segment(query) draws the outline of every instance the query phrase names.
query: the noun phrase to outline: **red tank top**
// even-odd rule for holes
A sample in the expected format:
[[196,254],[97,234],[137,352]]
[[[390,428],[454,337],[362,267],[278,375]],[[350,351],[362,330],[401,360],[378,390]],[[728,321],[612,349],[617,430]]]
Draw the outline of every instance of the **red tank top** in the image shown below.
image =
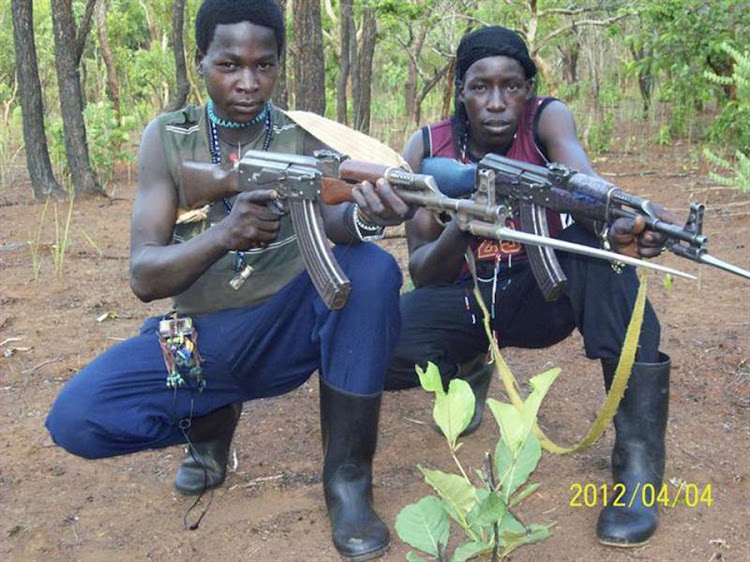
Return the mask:
[[[509,150],[505,156],[517,160],[546,167],[548,161],[535,139],[535,129],[539,114],[548,103],[555,100],[553,98],[535,97],[527,101],[525,109],[520,118],[517,130]],[[477,261],[477,268],[481,278],[488,272],[488,265],[493,269],[498,265],[512,265],[512,261],[527,259],[523,244],[514,242],[475,238],[470,245]],[[455,159],[467,164],[469,159],[456,157],[450,118],[427,126],[426,130],[429,136],[426,140],[425,155],[447,157]],[[547,217],[550,236],[557,237],[563,228],[560,214],[547,210]],[[516,229],[520,229],[520,217],[515,215],[507,226]],[[459,277],[469,275],[466,266]]]

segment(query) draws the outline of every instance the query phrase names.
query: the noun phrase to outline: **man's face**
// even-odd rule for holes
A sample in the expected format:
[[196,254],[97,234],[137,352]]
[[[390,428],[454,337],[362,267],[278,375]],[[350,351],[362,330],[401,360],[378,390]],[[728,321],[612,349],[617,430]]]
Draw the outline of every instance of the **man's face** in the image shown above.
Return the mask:
[[215,105],[215,112],[219,118],[240,122],[250,121],[263,109],[265,102],[271,98],[278,71],[277,43],[273,29],[246,22],[231,24],[220,24],[216,26],[213,38],[205,54],[198,53],[196,60],[198,72],[204,77],[208,93]]
[[522,66],[516,59],[505,56],[494,56],[481,59],[472,64],[465,73],[463,82],[459,90],[459,100],[464,103],[469,121],[470,135],[470,149],[476,156],[483,156],[488,152],[503,152],[512,141],[527,100],[532,94],[531,82],[527,80]]

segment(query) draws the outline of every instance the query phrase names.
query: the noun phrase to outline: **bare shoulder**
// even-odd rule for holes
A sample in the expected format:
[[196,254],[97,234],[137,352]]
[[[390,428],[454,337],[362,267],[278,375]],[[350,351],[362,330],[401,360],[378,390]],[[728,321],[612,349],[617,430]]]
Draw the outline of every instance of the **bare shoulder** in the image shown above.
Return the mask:
[[403,152],[403,156],[409,165],[413,172],[417,173],[421,170],[421,166],[424,153],[424,143],[421,129],[419,129],[410,136],[405,145]]
[[139,189],[156,184],[172,183],[167,168],[166,159],[160,129],[159,119],[157,117],[147,125],[142,134],[138,156],[138,180]]
[[538,128],[538,134],[543,142],[550,142],[560,138],[570,137],[571,135],[576,138],[576,129],[574,116],[568,106],[558,100],[553,100],[544,107],[539,117]]

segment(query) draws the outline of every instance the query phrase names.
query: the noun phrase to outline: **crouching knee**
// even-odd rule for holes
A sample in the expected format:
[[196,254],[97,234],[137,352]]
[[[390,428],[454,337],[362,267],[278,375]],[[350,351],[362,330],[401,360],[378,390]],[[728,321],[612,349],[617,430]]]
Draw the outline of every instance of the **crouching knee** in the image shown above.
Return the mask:
[[89,459],[93,459],[109,456],[102,451],[99,443],[100,439],[97,429],[91,418],[92,409],[86,404],[87,400],[63,389],[54,404],[46,420],[45,425],[54,443],[74,455]]
[[403,281],[402,273],[397,262],[391,254],[372,243],[364,243],[347,246],[338,246],[333,250],[337,260],[352,283],[353,291],[367,292],[374,291],[381,293],[390,289],[397,295]]

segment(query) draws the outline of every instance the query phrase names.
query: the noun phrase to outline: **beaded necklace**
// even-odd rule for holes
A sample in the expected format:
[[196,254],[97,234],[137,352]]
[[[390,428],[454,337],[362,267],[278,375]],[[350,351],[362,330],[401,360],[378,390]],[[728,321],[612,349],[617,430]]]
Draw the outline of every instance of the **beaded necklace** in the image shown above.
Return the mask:
[[222,119],[217,116],[214,111],[214,104],[213,100],[209,99],[206,105],[207,115],[211,123],[215,125],[231,129],[244,129],[262,121],[264,119],[270,114],[270,108],[268,102],[265,103],[261,112],[248,122],[240,122]]
[[[222,126],[226,126],[220,123],[216,123],[211,117],[213,103],[210,99],[206,106],[208,121],[209,145],[209,150],[212,163],[218,165],[222,164],[222,157],[217,129],[217,125]],[[235,255],[234,271],[239,272],[230,282],[231,286],[237,290],[252,271],[252,268],[246,263],[244,251],[234,251]],[[265,116],[264,135],[264,140],[261,150],[265,152],[269,150],[273,135],[273,124],[272,113],[267,102],[264,109],[252,122],[256,123],[260,121],[258,117]],[[226,216],[230,213],[232,208],[232,204],[226,196],[223,200]],[[241,158],[240,153],[237,158]]]

